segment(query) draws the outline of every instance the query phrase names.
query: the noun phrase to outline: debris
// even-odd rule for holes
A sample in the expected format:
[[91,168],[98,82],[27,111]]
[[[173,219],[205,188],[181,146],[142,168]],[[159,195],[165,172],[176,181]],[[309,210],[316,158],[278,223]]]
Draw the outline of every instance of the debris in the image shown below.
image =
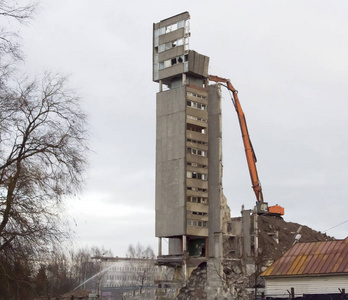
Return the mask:
[[[221,283],[221,288],[219,294],[215,299],[254,299],[255,289],[263,289],[263,281],[258,276],[263,268],[264,269],[281,256],[293,245],[294,241],[300,237],[302,242],[335,240],[334,238],[312,229],[307,226],[285,221],[283,218],[279,217],[262,215],[258,217],[258,241],[259,245],[257,257],[251,263],[250,258],[248,264],[241,258],[240,253],[236,250],[239,246],[228,238],[225,239],[224,252],[231,255],[222,261],[223,275],[220,279]],[[207,263],[201,263],[198,268],[193,271],[187,282],[187,285],[181,289],[176,299],[181,300],[199,299],[203,300],[207,299],[207,293],[206,288],[207,284]],[[251,275],[247,273],[246,269],[250,270],[249,266],[255,266]],[[277,240],[272,236],[277,233]],[[238,218],[233,218],[234,223]],[[248,267],[243,270],[243,265]]]

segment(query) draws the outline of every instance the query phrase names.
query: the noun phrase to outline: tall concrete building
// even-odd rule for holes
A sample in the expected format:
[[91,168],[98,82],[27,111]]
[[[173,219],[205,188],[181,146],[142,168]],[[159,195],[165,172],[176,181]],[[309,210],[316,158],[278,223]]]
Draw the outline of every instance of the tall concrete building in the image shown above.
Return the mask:
[[[189,49],[189,13],[185,12],[153,24],[153,81],[159,83],[159,91],[156,97],[157,116],[156,135],[156,235],[159,239],[159,263],[175,266],[182,271],[181,276],[186,278],[192,269],[204,260],[222,257],[222,235],[224,231],[224,215],[229,220],[229,212],[222,191],[222,157],[221,134],[221,93],[219,85],[209,85],[208,78],[209,57],[203,55]],[[162,255],[162,237],[169,240],[169,255]]]

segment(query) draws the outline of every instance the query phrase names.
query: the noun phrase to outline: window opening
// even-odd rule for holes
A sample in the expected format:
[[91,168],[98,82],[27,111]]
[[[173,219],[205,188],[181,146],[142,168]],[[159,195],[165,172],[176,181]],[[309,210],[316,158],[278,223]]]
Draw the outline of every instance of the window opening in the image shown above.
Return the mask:
[[188,219],[187,221],[187,225],[189,226],[200,227],[207,227],[207,223],[208,223],[207,221],[203,221],[193,220]]
[[200,144],[201,145],[207,145],[207,143],[202,141],[193,140],[191,139],[187,139],[187,142]]
[[186,37],[184,40],[184,50],[187,51],[189,50],[189,38]]
[[191,211],[187,211],[188,214],[199,216],[206,216],[209,214],[205,212]]
[[165,27],[161,27],[160,29],[159,27],[159,35],[165,34],[166,28]]
[[158,49],[158,52],[162,52],[165,51],[165,44],[160,44],[158,47],[159,51]]
[[168,43],[166,43],[165,46],[165,50],[168,50],[172,48],[172,43],[170,42]]
[[193,162],[187,162],[187,166],[191,166],[197,168],[203,168],[205,169],[209,167],[206,165]]
[[207,189],[194,187],[189,186],[188,185],[187,190],[194,191],[207,192],[208,190]]
[[187,152],[188,154],[197,155],[205,157],[207,156],[207,151],[199,149],[188,147],[187,148]]
[[175,64],[180,63],[182,63],[183,57],[184,56],[179,56],[177,57],[176,57],[166,60],[162,62],[159,62],[159,70],[160,70],[170,67]]
[[171,59],[167,59],[169,60],[164,61],[164,68],[167,68],[171,66]]
[[185,34],[189,34],[190,25],[189,20],[185,20]]
[[206,99],[206,97],[192,92],[187,92],[188,97],[189,96],[198,98],[202,99]]
[[188,100],[187,102],[187,106],[190,107],[201,110],[206,110],[206,105],[204,104],[199,103],[194,101]]
[[197,121],[201,121],[206,123],[207,121],[207,119],[203,119],[195,116],[187,115],[187,119],[189,119]]
[[207,174],[204,174],[193,171],[187,171],[187,178],[188,178],[198,179],[206,181],[208,177]]
[[187,130],[200,133],[205,134],[206,132],[206,128],[203,127],[198,125],[192,124],[187,123]]
[[[155,44],[156,48],[158,46],[158,52],[162,52],[168,50],[169,50],[178,46],[180,46],[184,45],[184,39],[182,38],[177,40],[176,40],[162,44],[158,45],[158,44],[159,43]],[[185,61],[189,60],[188,59],[188,55],[185,55]]]

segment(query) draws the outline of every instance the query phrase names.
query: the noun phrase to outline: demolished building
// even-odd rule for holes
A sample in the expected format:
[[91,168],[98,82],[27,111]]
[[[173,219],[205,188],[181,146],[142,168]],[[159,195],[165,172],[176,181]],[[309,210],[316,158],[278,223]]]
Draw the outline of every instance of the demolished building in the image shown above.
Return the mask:
[[[178,273],[177,277],[185,281],[193,270],[208,257],[222,259],[223,234],[226,230],[223,225],[224,216],[229,220],[229,212],[222,191],[222,156],[221,133],[221,93],[219,85],[208,85],[208,75],[209,57],[203,55],[189,49],[189,13],[185,12],[154,24],[153,43],[153,80],[159,83],[159,91],[157,95],[156,168],[156,235],[159,239],[159,255],[158,262],[163,265],[170,265],[176,268]],[[167,256],[162,256],[162,238],[168,238],[169,252]]]
[[[157,281],[158,287],[157,299],[168,299],[166,290],[177,290],[177,299],[252,299],[257,293],[262,292],[262,285],[258,276],[263,270],[290,248],[295,241],[295,237],[302,228],[298,224],[294,226],[277,216],[259,215],[257,208],[249,210],[242,208],[240,217],[231,218],[222,186],[222,167],[221,84],[209,84],[209,57],[189,49],[189,13],[185,12],[153,24],[153,81],[159,84],[159,90],[156,97],[156,235],[159,241],[157,264],[162,267],[173,269],[172,276],[163,276]],[[168,254],[164,254],[162,250],[163,239],[168,240]],[[323,240],[329,238],[319,233],[313,233],[314,237]]]

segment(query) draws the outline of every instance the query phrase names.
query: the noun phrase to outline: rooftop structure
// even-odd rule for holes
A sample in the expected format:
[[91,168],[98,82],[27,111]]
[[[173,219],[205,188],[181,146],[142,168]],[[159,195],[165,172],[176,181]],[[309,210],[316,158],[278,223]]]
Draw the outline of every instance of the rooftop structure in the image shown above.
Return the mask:
[[209,58],[189,49],[189,39],[190,35],[189,28],[189,22],[190,16],[188,12],[185,12],[180,14],[163,20],[153,25],[153,81],[165,84],[171,87],[178,81],[175,79],[181,79],[182,74],[190,74],[194,77],[190,79],[206,79],[208,75],[208,70]]

